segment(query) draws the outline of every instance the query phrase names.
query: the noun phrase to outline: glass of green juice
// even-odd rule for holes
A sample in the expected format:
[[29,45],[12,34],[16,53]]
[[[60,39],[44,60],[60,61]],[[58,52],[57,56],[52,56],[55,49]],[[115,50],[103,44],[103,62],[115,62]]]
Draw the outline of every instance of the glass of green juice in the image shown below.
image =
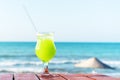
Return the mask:
[[54,34],[52,33],[38,33],[37,36],[37,41],[35,49],[36,55],[43,63],[44,65],[44,70],[42,74],[42,76],[47,76],[51,74],[49,74],[48,65],[49,61],[54,57],[56,53],[56,49],[53,38],[54,38]]

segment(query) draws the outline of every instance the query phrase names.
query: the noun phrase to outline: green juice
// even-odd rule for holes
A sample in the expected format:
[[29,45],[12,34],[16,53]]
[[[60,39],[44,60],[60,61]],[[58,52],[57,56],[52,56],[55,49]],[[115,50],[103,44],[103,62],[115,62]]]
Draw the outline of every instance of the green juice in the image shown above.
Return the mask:
[[38,36],[38,38],[35,50],[36,52],[37,57],[45,63],[47,63],[55,56],[56,50],[54,42],[51,38],[47,37],[42,37]]

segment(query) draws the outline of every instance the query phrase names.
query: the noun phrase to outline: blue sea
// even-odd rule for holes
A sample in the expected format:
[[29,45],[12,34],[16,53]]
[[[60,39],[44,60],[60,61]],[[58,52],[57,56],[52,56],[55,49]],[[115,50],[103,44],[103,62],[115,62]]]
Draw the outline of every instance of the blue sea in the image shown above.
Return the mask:
[[[83,42],[57,42],[55,43],[57,50],[57,52],[55,57],[51,60],[49,64],[49,68],[50,72],[54,72],[69,73],[92,73],[90,72],[94,69],[87,68],[89,69],[83,68],[79,68],[74,66],[75,64],[88,59],[92,57],[96,57],[103,62],[111,66],[112,67],[116,68],[115,70],[107,69],[96,69],[96,72],[102,74],[110,75],[113,76],[120,77],[120,43],[97,43],[91,42],[93,43]],[[35,52],[35,42],[0,42],[0,72],[2,73],[6,73],[13,72],[11,73],[22,72],[33,72],[37,73],[41,72],[43,68],[42,69],[43,65],[42,62],[36,57]]]

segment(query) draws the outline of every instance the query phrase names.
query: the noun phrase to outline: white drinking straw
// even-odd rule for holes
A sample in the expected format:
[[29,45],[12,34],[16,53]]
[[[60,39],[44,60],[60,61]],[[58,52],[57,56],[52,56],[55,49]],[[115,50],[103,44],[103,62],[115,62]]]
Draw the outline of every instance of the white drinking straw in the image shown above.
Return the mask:
[[25,6],[24,4],[23,7],[30,21],[33,26],[33,27],[36,32],[37,33],[38,33],[37,28],[32,19],[31,16],[30,16],[28,11],[26,7]]

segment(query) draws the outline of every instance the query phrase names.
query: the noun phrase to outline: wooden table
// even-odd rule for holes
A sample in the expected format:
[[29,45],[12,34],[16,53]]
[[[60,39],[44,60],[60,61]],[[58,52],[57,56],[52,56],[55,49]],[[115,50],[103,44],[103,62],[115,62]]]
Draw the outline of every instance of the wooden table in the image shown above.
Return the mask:
[[30,73],[13,73],[15,74],[9,73],[4,73],[0,74],[0,80],[120,80],[120,78],[115,78],[108,76],[104,75],[100,75],[96,74],[97,75],[87,74],[54,74],[53,73],[54,77],[41,77],[41,75],[40,74]]

